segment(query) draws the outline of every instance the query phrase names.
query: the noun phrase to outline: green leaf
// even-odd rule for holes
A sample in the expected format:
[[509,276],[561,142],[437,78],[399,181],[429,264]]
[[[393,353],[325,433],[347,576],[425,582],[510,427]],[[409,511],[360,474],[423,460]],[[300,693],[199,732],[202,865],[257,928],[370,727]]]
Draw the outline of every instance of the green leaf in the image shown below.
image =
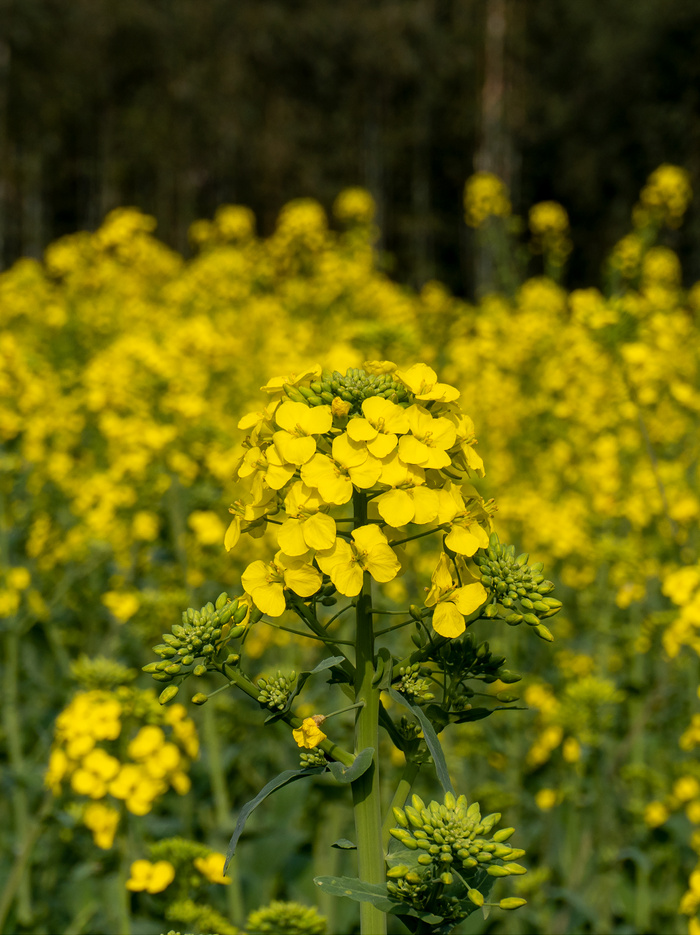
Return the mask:
[[410,703],[397,691],[389,686],[388,693],[393,700],[407,708],[417,719],[421,726],[426,744],[433,758],[438,778],[445,792],[455,793],[451,781],[440,742],[431,721],[419,707]]
[[346,784],[352,782],[368,770],[371,765],[375,751],[373,747],[368,747],[361,751],[355,758],[353,762],[350,766],[346,767],[341,763],[337,761],[331,761],[327,764],[334,777],[338,782]]
[[391,683],[393,663],[393,659],[389,650],[385,647],[381,647],[377,653],[377,669],[373,681],[373,685],[381,690],[387,690]]
[[509,706],[499,706],[492,708],[473,708],[467,711],[461,713],[453,717],[453,722],[458,724],[481,719],[487,717],[496,711],[501,710],[528,710],[528,707],[508,705]]
[[345,661],[344,656],[334,656],[322,660],[313,670],[300,672],[297,677],[294,689],[291,693],[283,709],[282,709],[271,714],[265,719],[265,723],[271,723],[280,719],[290,710],[293,701],[303,688],[306,682],[311,676],[336,666]]
[[434,925],[442,922],[444,917],[431,913],[412,909],[408,904],[395,899],[389,895],[385,884],[373,884],[365,883],[356,878],[323,876],[314,878],[314,882],[323,892],[352,899],[361,902],[369,902],[381,911],[399,916],[414,916]]
[[387,913],[392,911],[398,902],[390,897],[385,884],[374,884],[364,883],[355,878],[345,877],[322,876],[314,878],[314,883],[325,893],[332,895],[346,897],[361,902],[370,902],[381,911]]
[[325,772],[325,766],[320,766],[303,769],[284,771],[266,784],[256,797],[244,805],[239,814],[229,845],[224,866],[224,874],[235,853],[238,841],[242,833],[249,816],[261,802],[276,790],[299,779]]
[[335,842],[330,846],[333,848],[347,850],[356,850],[358,846],[348,839],[342,838]]

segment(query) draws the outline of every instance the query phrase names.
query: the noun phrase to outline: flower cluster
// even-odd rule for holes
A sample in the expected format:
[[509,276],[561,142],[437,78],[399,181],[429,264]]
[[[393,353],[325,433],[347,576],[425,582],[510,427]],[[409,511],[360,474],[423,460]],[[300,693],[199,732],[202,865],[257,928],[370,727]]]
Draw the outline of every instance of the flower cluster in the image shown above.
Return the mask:
[[464,206],[467,225],[478,229],[490,216],[506,218],[511,214],[511,205],[506,187],[502,181],[496,175],[486,172],[478,172],[470,177],[467,181],[464,192]]
[[[483,474],[483,464],[475,449],[474,425],[457,404],[458,390],[439,381],[433,369],[421,363],[402,371],[389,361],[367,363],[364,370],[353,369],[344,374],[316,369],[272,381],[263,388],[271,398],[264,410],[242,417],[239,427],[249,431],[237,469],[237,480],[248,489],[250,499],[236,507],[239,516],[229,529],[229,546],[235,544],[242,533],[256,532],[267,522],[276,526],[278,550],[271,561],[256,560],[247,566],[240,580],[256,608],[270,616],[279,617],[294,600],[328,596],[325,582],[349,598],[360,594],[365,571],[377,582],[388,583],[401,572],[401,559],[394,547],[402,537],[401,529],[410,524],[445,533],[445,547],[465,558],[488,544],[493,504],[486,504],[473,487],[463,482],[468,472]],[[453,589],[447,557],[444,553],[427,606],[434,606],[435,631],[453,637],[464,630],[464,617],[486,601],[487,593],[478,581]],[[342,509],[358,491],[371,498],[367,521],[347,532],[338,525],[351,520]]]
[[180,704],[165,710],[158,704],[154,694],[123,686],[112,691],[94,690],[78,693],[56,719],[55,736],[44,783],[57,795],[61,794],[64,783],[68,783],[71,793],[89,800],[84,806],[83,821],[92,832],[96,844],[105,850],[112,846],[121,813],[120,803],[132,814],[143,815],[150,811],[154,804],[170,787],[182,796],[190,790],[189,763],[198,754],[199,744],[194,724]]

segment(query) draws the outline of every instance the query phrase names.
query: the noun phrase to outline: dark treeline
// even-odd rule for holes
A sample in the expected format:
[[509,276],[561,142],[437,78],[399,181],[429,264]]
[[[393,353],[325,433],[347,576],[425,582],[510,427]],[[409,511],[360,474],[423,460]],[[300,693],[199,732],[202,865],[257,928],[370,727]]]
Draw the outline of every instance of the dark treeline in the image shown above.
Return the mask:
[[[663,161],[686,165],[700,190],[700,4],[675,0],[598,0],[586,4],[561,0],[211,0],[0,0],[0,256],[5,266],[22,254],[38,256],[49,241],[64,233],[96,226],[111,207],[131,203],[157,216],[161,238],[186,252],[188,226],[194,218],[210,216],[221,202],[245,203],[257,212],[260,233],[269,233],[281,204],[294,197],[314,196],[328,208],[341,188],[358,183],[369,188],[377,200],[384,247],[396,257],[396,275],[417,284],[437,275],[462,294],[473,292],[470,233],[462,221],[461,198],[465,178],[478,167],[497,171],[511,184],[516,211],[549,197],[563,202],[572,217],[576,250],[569,275],[573,284],[596,281],[604,253],[626,230],[630,210],[647,174]],[[700,226],[697,211],[676,240],[690,277],[700,277]]]

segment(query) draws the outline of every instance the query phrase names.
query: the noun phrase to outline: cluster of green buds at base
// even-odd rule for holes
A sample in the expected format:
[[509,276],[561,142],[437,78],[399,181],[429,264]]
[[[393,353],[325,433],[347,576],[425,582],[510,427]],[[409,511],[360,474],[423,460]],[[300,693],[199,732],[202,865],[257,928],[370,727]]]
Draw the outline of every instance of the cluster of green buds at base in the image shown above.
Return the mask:
[[267,906],[251,912],[245,924],[245,932],[249,935],[325,935],[327,922],[326,918],[320,915],[314,907],[310,907],[294,902],[274,901]]
[[[478,802],[469,805],[464,794],[457,798],[451,793],[446,793],[443,804],[433,801],[427,806],[416,794],[412,798],[412,805],[392,810],[398,826],[391,830],[391,835],[404,847],[399,855],[390,855],[406,862],[394,863],[387,872],[389,894],[410,903],[415,908],[424,909],[428,903],[434,905],[436,897],[442,898],[439,910],[443,915],[460,914],[457,897],[447,889],[454,884],[466,889],[466,897],[473,906],[485,906],[483,890],[491,886],[487,878],[526,874],[526,869],[515,861],[525,854],[524,850],[510,847],[505,843],[515,831],[512,827],[491,833],[501,816],[497,812],[482,818]],[[516,908],[527,901],[511,896],[496,904],[503,908]]]
[[[143,667],[143,671],[150,673],[156,681],[169,682],[177,677],[192,674],[198,676],[206,674],[208,663],[220,650],[225,643],[242,635],[246,629],[244,621],[250,610],[249,606],[235,599],[230,601],[225,591],[217,599],[215,604],[209,602],[199,610],[190,608],[182,614],[182,625],[173,625],[171,633],[162,634],[163,643],[153,647],[153,651],[161,657],[161,661],[150,663]],[[176,694],[171,689],[166,700],[170,700]]]
[[392,373],[378,374],[371,374],[356,368],[349,368],[344,375],[337,371],[324,370],[319,381],[312,382],[308,388],[284,384],[284,391],[291,400],[313,406],[328,404],[332,405],[336,399],[349,404],[344,414],[349,415],[355,412],[361,412],[361,405],[364,400],[373,396],[379,396],[397,404],[408,403],[409,398],[406,386],[395,378]]
[[259,678],[256,685],[261,689],[257,701],[271,710],[284,710],[295,687],[296,681],[296,672],[292,671],[287,676],[278,670],[277,675],[271,678]]
[[488,618],[499,617],[512,626],[527,623],[541,639],[551,642],[554,638],[542,620],[557,614],[563,605],[559,600],[547,596],[555,587],[553,583],[544,579],[542,563],[527,564],[529,556],[525,553],[515,557],[515,546],[502,546],[496,534],[491,534],[488,549],[473,556],[474,563],[479,566],[481,573],[481,583],[495,595],[495,601],[484,608],[482,615]]
[[417,700],[424,702],[430,701],[434,699],[434,694],[429,691],[431,684],[430,680],[421,676],[420,672],[421,668],[420,663],[415,663],[406,667],[400,667],[398,671],[401,678],[392,685],[410,701]]
[[319,748],[315,748],[307,752],[300,753],[300,768],[305,769],[320,766],[326,766],[327,761],[324,752]]

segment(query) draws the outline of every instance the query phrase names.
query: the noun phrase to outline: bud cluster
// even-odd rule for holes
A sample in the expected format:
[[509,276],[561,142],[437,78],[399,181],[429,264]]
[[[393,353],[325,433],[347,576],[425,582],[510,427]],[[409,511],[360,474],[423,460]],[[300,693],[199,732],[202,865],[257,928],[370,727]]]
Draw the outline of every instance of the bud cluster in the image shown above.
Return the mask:
[[292,671],[286,676],[279,669],[275,677],[258,679],[257,686],[261,689],[257,700],[271,710],[284,710],[295,688],[296,682],[296,672]]
[[300,761],[300,768],[310,768],[320,766],[325,766],[327,761],[325,755],[322,750],[318,748],[315,748],[306,752],[301,752],[299,757]]
[[[505,843],[515,830],[511,827],[490,834],[501,816],[497,812],[482,818],[478,802],[469,805],[464,794],[456,798],[452,793],[446,793],[443,804],[433,801],[426,805],[416,794],[412,798],[412,805],[392,810],[398,825],[390,833],[404,847],[397,858],[407,862],[394,864],[387,872],[387,888],[391,895],[408,902],[415,908],[421,909],[439,897],[437,910],[445,915],[466,915],[454,894],[465,887],[467,898],[473,906],[484,906],[483,890],[486,876],[499,877],[523,874],[527,870],[515,861],[525,854],[524,850],[510,847]],[[512,897],[504,908],[514,908]],[[456,889],[443,891],[455,884]],[[525,901],[517,900],[519,906]]]
[[173,625],[171,633],[162,634],[163,643],[153,647],[153,651],[161,657],[161,661],[150,663],[142,668],[158,681],[167,682],[179,675],[203,675],[207,670],[206,664],[229,639],[242,635],[246,628],[244,621],[250,610],[248,605],[236,599],[230,601],[225,591],[217,599],[216,604],[209,602],[199,610],[190,608],[182,614],[182,625]]
[[395,379],[392,373],[374,374],[355,368],[349,368],[344,376],[338,371],[323,370],[320,381],[311,382],[310,387],[284,385],[284,391],[291,400],[313,406],[332,404],[334,399],[338,398],[351,405],[348,414],[361,411],[361,405],[364,400],[373,396],[379,396],[395,403],[407,403],[409,397],[405,385]]
[[430,680],[421,676],[420,671],[421,668],[420,663],[415,663],[406,667],[401,667],[398,669],[400,678],[398,682],[394,682],[394,687],[406,697],[409,701],[418,700],[425,702],[433,700],[435,696],[429,690],[431,686]]
[[529,556],[525,553],[515,557],[515,546],[503,546],[496,535],[492,533],[487,551],[474,555],[473,560],[481,572],[481,582],[495,597],[496,601],[487,605],[483,612],[484,617],[499,617],[513,627],[524,622],[529,625],[540,638],[550,642],[554,638],[548,628],[541,621],[558,613],[563,604],[558,600],[547,596],[554,588],[554,584],[543,577],[543,563],[527,564]]

